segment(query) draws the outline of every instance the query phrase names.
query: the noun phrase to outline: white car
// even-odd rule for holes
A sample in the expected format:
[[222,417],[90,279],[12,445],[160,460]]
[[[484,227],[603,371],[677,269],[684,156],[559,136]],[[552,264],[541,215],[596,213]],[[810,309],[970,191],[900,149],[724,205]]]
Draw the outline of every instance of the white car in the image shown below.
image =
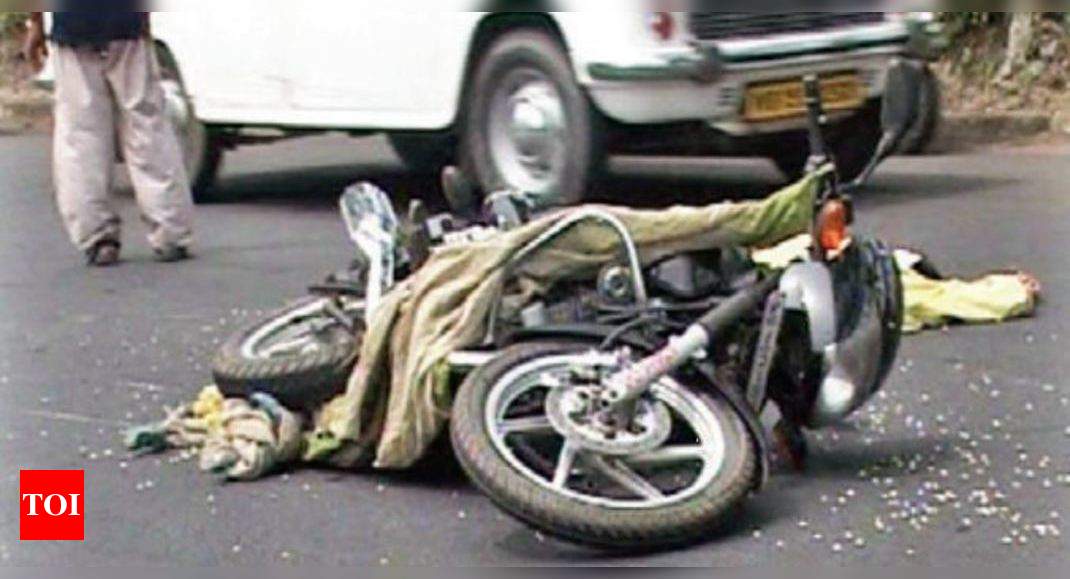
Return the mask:
[[485,192],[507,187],[541,195],[550,203],[575,203],[582,198],[609,152],[746,154],[770,157],[788,176],[800,173],[806,156],[801,76],[812,73],[822,74],[825,104],[832,113],[831,143],[847,179],[862,169],[880,136],[879,111],[886,73],[895,58],[907,53],[915,35],[906,17],[878,12],[708,13],[583,10],[576,1],[558,1],[552,7],[578,10],[535,12],[393,11],[362,9],[372,3],[320,0],[313,9],[285,10],[281,0],[229,0],[207,10],[156,13],[153,22],[173,116],[183,128],[197,197],[207,199],[224,150],[246,143],[321,130],[386,134],[403,161],[413,170],[434,170],[448,163],[459,163]]

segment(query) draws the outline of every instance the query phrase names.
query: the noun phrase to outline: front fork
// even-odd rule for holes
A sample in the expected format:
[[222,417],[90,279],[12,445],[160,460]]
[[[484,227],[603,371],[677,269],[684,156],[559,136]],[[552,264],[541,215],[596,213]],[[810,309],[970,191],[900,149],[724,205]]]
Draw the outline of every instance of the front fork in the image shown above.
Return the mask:
[[[656,382],[703,352],[729,328],[764,302],[777,303],[782,305],[766,307],[766,317],[775,316],[776,323],[764,321],[758,349],[767,348],[756,360],[763,367],[752,369],[751,385],[756,391],[754,395],[764,397],[764,385],[774,354],[775,345],[783,312],[782,301],[776,298],[768,300],[771,295],[776,296],[781,275],[777,273],[735,294],[708,312],[679,335],[671,338],[666,346],[643,359],[609,376],[601,400],[607,414],[613,416],[617,424],[629,422],[636,401]],[[763,401],[758,399],[755,403],[756,411]],[[748,402],[752,398],[748,387]],[[753,383],[762,381],[760,388]]]

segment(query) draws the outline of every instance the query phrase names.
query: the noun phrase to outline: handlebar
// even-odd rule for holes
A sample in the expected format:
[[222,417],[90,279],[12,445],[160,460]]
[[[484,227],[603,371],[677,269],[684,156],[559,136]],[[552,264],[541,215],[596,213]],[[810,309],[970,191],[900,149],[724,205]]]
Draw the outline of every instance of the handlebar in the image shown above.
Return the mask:
[[827,120],[823,107],[819,78],[815,74],[804,76],[803,80],[808,124],[808,139],[810,156],[807,162],[807,171],[813,171],[831,159],[823,133],[823,127]]

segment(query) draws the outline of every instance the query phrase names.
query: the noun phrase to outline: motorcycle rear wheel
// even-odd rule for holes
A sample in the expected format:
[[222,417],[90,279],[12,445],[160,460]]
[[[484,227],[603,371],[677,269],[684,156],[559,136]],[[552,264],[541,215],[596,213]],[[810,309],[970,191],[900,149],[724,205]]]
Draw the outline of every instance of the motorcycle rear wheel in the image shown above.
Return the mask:
[[317,297],[302,300],[240,330],[223,343],[213,361],[212,374],[223,396],[244,398],[256,392],[268,393],[289,409],[301,411],[316,409],[323,403],[344,391],[349,375],[357,360],[363,331],[362,321],[355,335],[323,309],[324,304],[335,298]]
[[[592,349],[574,344],[535,343],[514,345],[493,361],[469,375],[457,393],[451,419],[451,438],[458,460],[476,486],[504,511],[547,534],[600,548],[650,550],[692,543],[707,537],[732,520],[758,477],[756,444],[740,417],[719,397],[684,386],[671,379],[662,380],[651,391],[656,403],[664,403],[674,419],[700,418],[692,435],[674,421],[672,437],[654,450],[627,456],[606,455],[572,445],[546,420],[546,414],[524,401],[529,394],[515,384],[557,373]],[[528,405],[518,417],[510,400]],[[594,483],[601,481],[604,488],[596,488]],[[502,399],[509,408],[501,410]],[[553,438],[562,439],[556,447]]]

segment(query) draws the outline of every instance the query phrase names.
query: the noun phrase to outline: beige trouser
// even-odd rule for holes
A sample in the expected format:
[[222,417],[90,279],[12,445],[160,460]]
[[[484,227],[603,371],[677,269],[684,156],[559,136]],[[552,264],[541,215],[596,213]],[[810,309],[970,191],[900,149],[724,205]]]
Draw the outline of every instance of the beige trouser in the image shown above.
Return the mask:
[[149,242],[155,249],[189,245],[192,237],[192,197],[177,138],[165,114],[163,93],[159,83],[159,73],[150,39],[111,42],[104,48],[55,46],[55,94],[54,177],[60,213],[73,243],[84,250],[103,239],[119,240],[120,220],[111,203],[112,167],[115,160],[116,132],[144,220],[149,226]]

